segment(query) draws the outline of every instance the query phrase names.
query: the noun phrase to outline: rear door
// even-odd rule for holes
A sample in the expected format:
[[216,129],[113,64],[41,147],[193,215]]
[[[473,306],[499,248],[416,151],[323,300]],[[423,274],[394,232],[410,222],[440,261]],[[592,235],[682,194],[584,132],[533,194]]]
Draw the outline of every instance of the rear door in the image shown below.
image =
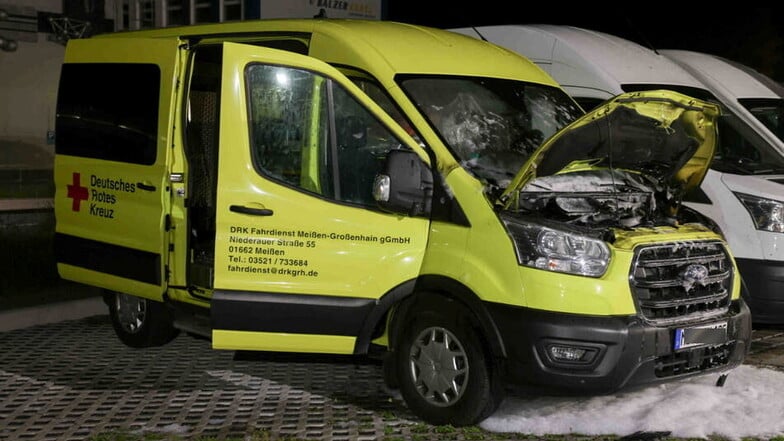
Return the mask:
[[373,180],[390,149],[414,148],[427,163],[426,154],[397,124],[347,78],[332,67],[313,58],[281,51],[238,44],[224,43],[223,62],[214,293],[212,298],[213,346],[217,348],[330,353],[353,353],[357,337],[368,324],[374,307],[384,295],[410,289],[420,269],[428,237],[429,219],[386,213],[377,208],[372,196]]
[[170,201],[167,174],[170,149],[178,40],[113,38],[101,39],[70,40],[67,49],[59,86],[56,123],[55,193],[56,233],[55,245],[58,270],[62,278],[154,299],[160,299],[165,289],[165,235],[167,214]]

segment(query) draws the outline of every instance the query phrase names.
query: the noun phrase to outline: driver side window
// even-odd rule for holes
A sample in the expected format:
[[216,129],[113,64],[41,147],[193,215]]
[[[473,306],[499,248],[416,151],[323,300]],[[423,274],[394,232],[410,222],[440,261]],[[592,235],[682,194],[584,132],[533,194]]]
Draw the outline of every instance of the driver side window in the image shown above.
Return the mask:
[[263,175],[282,184],[338,201],[368,207],[375,207],[376,203],[372,196],[372,185],[376,175],[381,171],[388,151],[401,147],[401,142],[363,106],[344,89],[330,79],[308,71],[285,67],[254,64],[247,68],[246,76],[248,88],[252,157],[256,170]]

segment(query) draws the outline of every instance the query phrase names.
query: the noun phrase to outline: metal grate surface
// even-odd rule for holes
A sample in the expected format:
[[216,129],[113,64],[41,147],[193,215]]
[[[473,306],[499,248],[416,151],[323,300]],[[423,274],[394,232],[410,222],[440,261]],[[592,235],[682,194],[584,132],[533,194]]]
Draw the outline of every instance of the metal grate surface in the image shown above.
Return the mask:
[[197,436],[218,438],[237,437],[256,431],[266,431],[276,436],[309,439],[349,440],[376,439],[385,434],[403,434],[403,430],[418,423],[400,399],[385,390],[379,365],[339,360],[333,362],[323,357],[319,360],[287,359],[235,360],[235,352],[212,350],[208,342],[182,335],[165,347],[140,350],[125,347],[116,338],[106,315],[87,319],[35,327],[0,334],[0,440],[82,440],[97,434],[115,431],[176,433],[183,437]]

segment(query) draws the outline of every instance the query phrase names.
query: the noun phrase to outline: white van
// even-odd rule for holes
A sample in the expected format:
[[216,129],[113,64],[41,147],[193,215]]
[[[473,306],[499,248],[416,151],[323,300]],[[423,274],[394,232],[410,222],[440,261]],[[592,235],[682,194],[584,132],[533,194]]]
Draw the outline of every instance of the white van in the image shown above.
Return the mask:
[[[679,91],[688,95],[721,103],[723,115],[719,122],[720,141],[712,166],[700,187],[689,195],[686,205],[713,219],[728,241],[737,259],[743,278],[743,294],[750,305],[755,324],[784,324],[784,202],[784,143],[770,129],[783,136],[779,125],[784,125],[784,100],[751,73],[728,62],[676,51],[655,51],[623,38],[596,31],[567,26],[549,25],[500,25],[450,30],[486,40],[527,56],[554,77],[587,111],[607,98],[625,92],[662,88]],[[693,64],[687,71],[681,63]]]
[[662,88],[674,89],[693,96],[705,98],[708,94],[700,82],[666,57],[655,54],[651,50],[625,39],[605,33],[574,27],[573,26],[543,25],[502,25],[449,29],[455,32],[486,40],[524,55],[546,71],[586,110],[590,110],[603,101],[624,92]]
[[[784,221],[784,160],[779,152],[784,152],[784,102],[781,85],[748,67],[710,54],[679,50],[661,50],[661,54],[673,60],[705,84],[736,121],[724,117],[728,124],[733,124],[739,134],[746,132],[744,136],[729,140],[720,122],[720,130],[723,136],[717,153],[722,155],[721,160],[714,161],[713,168],[722,171],[721,182],[726,189],[707,194],[708,200],[696,201],[691,205],[715,218],[723,218],[729,227],[724,232],[734,252],[744,280],[744,288],[752,294],[748,299],[754,313],[754,321],[781,323],[784,319]],[[719,204],[711,204],[711,200],[718,199],[729,190],[736,198],[728,197]]]

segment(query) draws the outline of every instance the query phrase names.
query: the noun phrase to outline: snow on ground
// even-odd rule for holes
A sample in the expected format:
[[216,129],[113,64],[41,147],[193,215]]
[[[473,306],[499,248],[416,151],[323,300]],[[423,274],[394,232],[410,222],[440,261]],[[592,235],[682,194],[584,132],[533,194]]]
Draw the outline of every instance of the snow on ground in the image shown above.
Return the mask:
[[596,397],[540,397],[529,399],[508,397],[496,413],[480,424],[487,431],[524,433],[537,435],[556,434],[612,435],[623,436],[639,432],[671,432],[669,436],[701,438],[717,435],[732,439],[739,439],[746,436],[764,438],[784,436],[784,372],[750,366],[742,365],[729,373],[724,387],[714,386],[719,375],[712,375],[659,385],[636,391]]

